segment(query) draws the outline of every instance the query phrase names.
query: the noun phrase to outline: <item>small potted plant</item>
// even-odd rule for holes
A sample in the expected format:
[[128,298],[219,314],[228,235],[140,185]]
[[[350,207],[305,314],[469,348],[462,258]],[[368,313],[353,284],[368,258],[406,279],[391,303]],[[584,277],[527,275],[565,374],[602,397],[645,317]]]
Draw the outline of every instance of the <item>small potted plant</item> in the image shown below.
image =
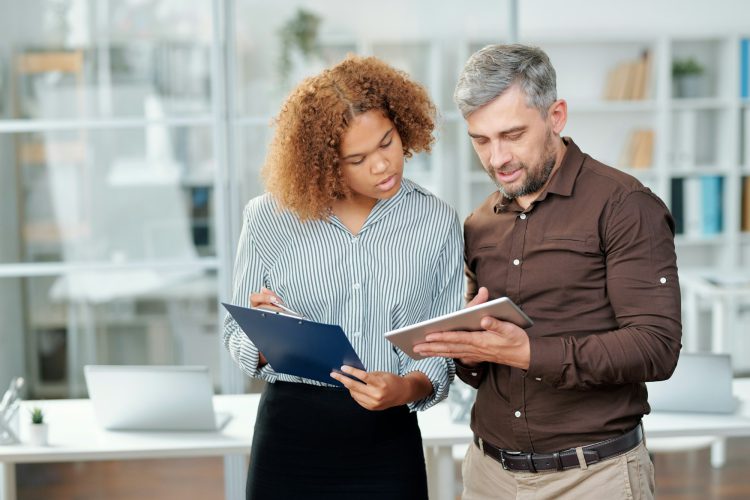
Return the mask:
[[31,424],[29,427],[29,443],[38,446],[45,446],[48,442],[48,424],[44,420],[44,414],[42,409],[38,407],[34,407],[31,411]]
[[697,97],[704,93],[704,68],[693,56],[685,59],[674,59],[672,66],[672,73],[674,85],[674,92],[675,96],[684,98]]

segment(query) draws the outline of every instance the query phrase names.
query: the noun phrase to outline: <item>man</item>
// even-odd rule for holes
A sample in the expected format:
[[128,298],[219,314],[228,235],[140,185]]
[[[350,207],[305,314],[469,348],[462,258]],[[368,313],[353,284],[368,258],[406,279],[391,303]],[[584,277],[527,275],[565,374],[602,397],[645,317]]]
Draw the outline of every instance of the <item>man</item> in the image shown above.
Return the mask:
[[493,45],[480,50],[468,60],[453,95],[467,123],[472,145],[498,190],[465,220],[465,259],[470,305],[507,295],[536,322],[528,330],[490,317],[482,319],[483,332],[436,332],[414,350],[422,354],[456,358],[459,377],[478,390],[471,421],[475,445],[469,447],[464,464],[464,499],[488,498],[583,499],[654,498],[653,467],[643,441],[640,421],[649,410],[645,381],[668,379],[675,368],[681,344],[680,298],[674,247],[674,223],[664,203],[635,179],[584,154],[571,139],[559,136],[567,121],[567,102],[556,97],[556,73],[544,51],[521,45]]

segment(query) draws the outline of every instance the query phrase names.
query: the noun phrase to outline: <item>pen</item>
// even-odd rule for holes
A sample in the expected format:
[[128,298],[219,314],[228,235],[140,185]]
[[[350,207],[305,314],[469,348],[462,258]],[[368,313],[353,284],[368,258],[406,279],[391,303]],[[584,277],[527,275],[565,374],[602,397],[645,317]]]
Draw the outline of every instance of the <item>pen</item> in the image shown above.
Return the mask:
[[287,313],[301,318],[305,317],[301,314],[289,308],[277,300],[276,299],[272,299],[272,303]]

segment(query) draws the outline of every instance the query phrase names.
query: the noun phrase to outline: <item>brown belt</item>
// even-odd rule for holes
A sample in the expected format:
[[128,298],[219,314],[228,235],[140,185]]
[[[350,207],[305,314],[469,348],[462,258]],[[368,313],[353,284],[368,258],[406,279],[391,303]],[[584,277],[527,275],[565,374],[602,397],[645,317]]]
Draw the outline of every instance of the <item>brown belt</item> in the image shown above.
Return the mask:
[[[488,443],[475,435],[474,442],[484,453],[497,461],[507,470],[534,472],[549,470],[563,470],[580,466],[575,447],[554,453],[528,453],[503,450]],[[643,439],[642,427],[639,423],[635,428],[620,436],[581,447],[587,466],[613,456],[628,452],[640,444]]]

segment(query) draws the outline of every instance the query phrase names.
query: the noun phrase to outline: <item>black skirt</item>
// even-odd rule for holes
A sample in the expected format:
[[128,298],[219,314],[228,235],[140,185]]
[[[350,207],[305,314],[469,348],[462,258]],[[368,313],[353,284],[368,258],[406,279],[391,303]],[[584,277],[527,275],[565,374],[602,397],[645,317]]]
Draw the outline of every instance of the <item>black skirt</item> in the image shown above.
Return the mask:
[[246,498],[250,500],[327,499],[391,499],[418,500],[427,498],[427,482],[421,437],[415,413],[402,406],[382,411],[368,411],[354,401],[347,390],[303,384],[277,382],[267,385],[261,398],[255,428],[247,481]]

